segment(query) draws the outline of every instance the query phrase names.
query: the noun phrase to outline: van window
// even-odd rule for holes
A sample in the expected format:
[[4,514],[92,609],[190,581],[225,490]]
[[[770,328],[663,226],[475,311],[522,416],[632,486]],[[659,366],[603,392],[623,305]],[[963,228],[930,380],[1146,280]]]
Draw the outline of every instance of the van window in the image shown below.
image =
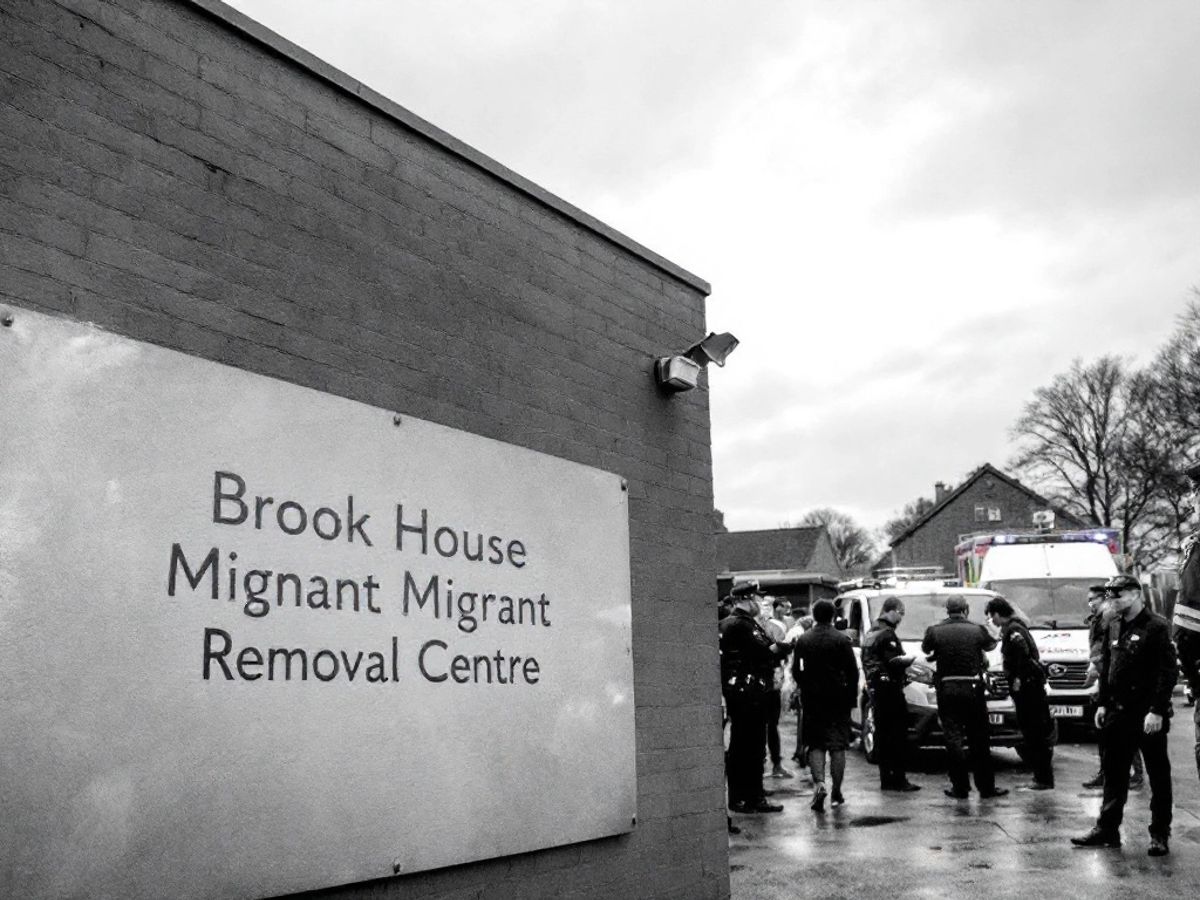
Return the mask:
[[[922,639],[928,627],[946,619],[945,602],[950,593],[939,594],[907,594],[899,595],[905,605],[905,616],[896,630],[901,640],[918,641]],[[984,596],[968,597],[969,620],[984,625],[983,611],[988,598]]]
[[1093,578],[1046,578],[999,580],[987,583],[986,587],[1001,594],[1030,620],[1031,627],[1060,628],[1086,628],[1086,618],[1089,613],[1087,602],[1088,587],[1097,581]]

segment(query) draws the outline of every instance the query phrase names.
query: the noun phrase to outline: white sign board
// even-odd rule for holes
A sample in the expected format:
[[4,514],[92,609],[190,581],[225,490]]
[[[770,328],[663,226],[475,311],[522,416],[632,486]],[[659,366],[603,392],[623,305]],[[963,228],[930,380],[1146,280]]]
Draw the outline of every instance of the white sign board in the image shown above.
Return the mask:
[[556,846],[630,831],[636,812],[627,492],[613,474],[26,311],[11,310],[16,320],[0,330],[0,880],[12,896],[213,897],[276,895]]

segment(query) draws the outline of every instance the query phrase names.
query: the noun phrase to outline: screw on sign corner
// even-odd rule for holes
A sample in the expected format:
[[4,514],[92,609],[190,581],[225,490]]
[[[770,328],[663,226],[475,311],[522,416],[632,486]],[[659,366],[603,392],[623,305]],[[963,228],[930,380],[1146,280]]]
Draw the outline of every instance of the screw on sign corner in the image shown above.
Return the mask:
[[402,417],[398,414],[393,414],[393,425],[399,427],[402,423]]
[[0,325],[7,328],[12,326],[15,320],[13,314],[6,312],[0,316]]

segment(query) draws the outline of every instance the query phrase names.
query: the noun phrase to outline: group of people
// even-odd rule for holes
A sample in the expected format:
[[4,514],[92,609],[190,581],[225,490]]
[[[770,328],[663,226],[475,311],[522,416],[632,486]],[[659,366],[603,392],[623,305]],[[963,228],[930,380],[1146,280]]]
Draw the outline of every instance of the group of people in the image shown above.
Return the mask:
[[[842,787],[847,751],[852,743],[851,712],[859,701],[859,678],[852,640],[835,626],[836,609],[830,600],[817,601],[811,609],[811,627],[786,626],[787,600],[763,609],[757,584],[735,588],[720,626],[723,695],[730,727],[727,772],[730,810],[741,813],[782,812],[764,789],[763,767],[769,751],[773,777],[792,777],[782,766],[777,726],[780,713],[782,671],[788,657],[799,698],[798,760],[809,767],[814,786],[811,807],[818,812],[845,802]],[[1146,606],[1140,581],[1122,574],[1090,589],[1090,681],[1097,684],[1096,723],[1101,770],[1083,786],[1104,788],[1100,812],[1093,828],[1070,841],[1078,847],[1120,847],[1119,829],[1131,784],[1144,771],[1150,787],[1149,856],[1168,855],[1172,817],[1172,775],[1166,743],[1180,665],[1193,693],[1200,694],[1200,537],[1195,535],[1184,542],[1179,559],[1180,587],[1171,624]],[[1032,777],[1028,790],[1054,790],[1053,748],[1055,736],[1038,649],[1019,610],[1001,596],[990,597],[984,611],[999,636],[970,618],[967,599],[953,594],[946,600],[946,619],[926,629],[921,651],[937,664],[934,675],[940,721],[947,750],[949,784],[944,794],[959,800],[969,796],[972,775],[980,798],[1001,797],[1009,791],[996,785],[991,757],[984,675],[989,667],[986,654],[998,645]],[[918,791],[904,769],[908,720],[904,689],[912,663],[895,631],[906,613],[901,597],[884,597],[877,620],[862,642],[862,665],[873,721],[881,790]],[[1194,508],[1200,513],[1200,467],[1189,468]],[[1194,715],[1196,767],[1200,776],[1200,703]]]
[[[845,802],[841,789],[848,749],[852,739],[849,710],[857,703],[858,671],[851,640],[834,626],[835,606],[827,600],[816,601],[811,610],[811,623],[800,621],[786,629],[782,618],[791,604],[781,600],[778,619],[769,620],[756,584],[736,587],[719,625],[723,695],[731,731],[726,761],[730,810],[741,813],[771,813],[783,811],[782,804],[771,802],[763,785],[763,765],[769,754],[774,778],[793,777],[783,766],[778,730],[785,662],[791,656],[791,675],[797,687],[799,716],[797,760],[808,768],[814,784],[813,809],[823,810],[827,799],[834,807]],[[826,785],[827,766],[830,784]]]

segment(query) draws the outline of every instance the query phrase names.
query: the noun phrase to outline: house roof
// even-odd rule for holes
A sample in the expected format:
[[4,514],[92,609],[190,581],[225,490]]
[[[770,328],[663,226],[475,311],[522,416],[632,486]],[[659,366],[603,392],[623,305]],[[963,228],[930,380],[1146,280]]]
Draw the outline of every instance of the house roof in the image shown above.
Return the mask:
[[1023,492],[1040,505],[1052,510],[1059,516],[1082,525],[1076,517],[1058,507],[1042,496],[1017,480],[1000,471],[989,463],[985,463],[973,472],[954,490],[949,493],[922,516],[889,542],[889,546],[893,547],[905,540],[931,520],[981,478],[987,475],[1001,480],[1014,488]]
[[715,535],[717,570],[731,572],[753,570],[808,569],[821,539],[828,541],[825,526],[805,527],[719,533]]

